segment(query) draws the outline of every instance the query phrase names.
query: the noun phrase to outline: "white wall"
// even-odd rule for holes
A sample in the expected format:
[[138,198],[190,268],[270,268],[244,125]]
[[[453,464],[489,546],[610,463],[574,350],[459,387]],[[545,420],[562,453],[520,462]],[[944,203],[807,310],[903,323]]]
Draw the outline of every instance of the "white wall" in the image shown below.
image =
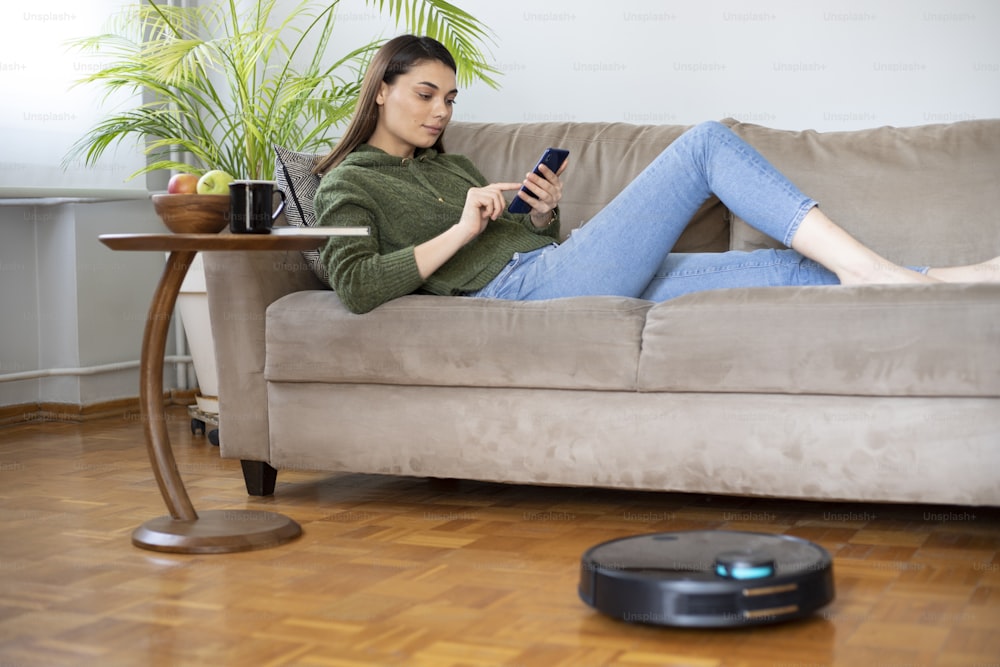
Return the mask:
[[[97,240],[101,233],[158,232],[165,230],[146,199],[122,201],[36,205],[28,203],[0,205],[0,376],[54,369],[78,369],[138,360],[147,310],[166,257],[161,253],[111,251]],[[0,382],[0,405],[19,405],[40,402],[85,405],[138,395],[139,375],[136,369],[80,376],[73,375]],[[169,387],[172,380],[169,367],[164,376]],[[168,343],[168,354],[174,350]]]
[[[796,0],[618,0],[610,3],[590,0],[457,0],[457,4],[488,25],[498,37],[493,53],[497,67],[505,73],[499,92],[477,84],[459,95],[455,118],[460,120],[517,122],[551,120],[689,123],[729,116],[784,129],[846,130],[885,125],[901,126],[1000,116],[1000,2],[993,0],[831,0],[815,2]],[[340,14],[341,44],[384,30],[386,37],[399,31],[374,17],[360,2],[344,3]]]

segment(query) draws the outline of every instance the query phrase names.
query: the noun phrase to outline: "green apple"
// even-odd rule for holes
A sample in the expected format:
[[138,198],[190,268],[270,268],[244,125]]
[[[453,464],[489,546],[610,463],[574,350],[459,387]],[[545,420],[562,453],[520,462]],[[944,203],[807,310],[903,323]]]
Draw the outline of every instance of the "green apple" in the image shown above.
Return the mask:
[[224,171],[216,169],[208,171],[198,180],[196,190],[198,194],[229,194],[228,186],[234,180],[233,176]]

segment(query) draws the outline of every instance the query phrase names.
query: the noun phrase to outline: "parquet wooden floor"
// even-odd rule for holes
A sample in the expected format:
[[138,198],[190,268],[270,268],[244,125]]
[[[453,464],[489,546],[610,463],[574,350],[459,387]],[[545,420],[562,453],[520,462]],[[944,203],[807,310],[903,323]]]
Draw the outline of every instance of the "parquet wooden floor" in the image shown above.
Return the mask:
[[[171,432],[180,469],[197,509],[255,508],[279,511],[302,523],[304,536],[280,548],[240,554],[193,556],[159,554],[131,547],[130,532],[143,521],[165,513],[146,459],[139,422],[124,416],[82,424],[36,424],[0,428],[0,666],[121,665],[360,666],[365,665],[574,667],[667,665],[772,667],[953,665],[1000,666],[1000,511],[980,508],[843,504],[540,487],[303,472],[281,472],[273,499],[247,497],[237,461],[223,461],[202,436],[191,436],[183,409],[170,411]],[[630,625],[597,615],[576,597],[580,554],[597,542],[646,531],[724,528],[794,534],[821,544],[835,557],[836,601],[810,619],[748,630],[683,630]]]

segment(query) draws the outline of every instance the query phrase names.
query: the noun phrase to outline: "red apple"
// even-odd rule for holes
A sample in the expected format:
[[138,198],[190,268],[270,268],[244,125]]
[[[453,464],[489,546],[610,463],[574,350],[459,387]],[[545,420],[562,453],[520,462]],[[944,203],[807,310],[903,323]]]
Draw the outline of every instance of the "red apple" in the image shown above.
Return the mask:
[[172,175],[168,183],[167,190],[168,194],[195,194],[197,191],[197,185],[200,177],[197,174],[183,173]]

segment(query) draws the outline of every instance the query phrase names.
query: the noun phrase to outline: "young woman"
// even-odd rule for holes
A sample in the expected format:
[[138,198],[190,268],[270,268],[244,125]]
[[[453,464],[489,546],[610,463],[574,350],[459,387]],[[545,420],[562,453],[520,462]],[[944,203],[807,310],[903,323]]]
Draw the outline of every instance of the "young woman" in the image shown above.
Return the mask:
[[[406,35],[388,41],[375,56],[364,78],[357,111],[342,140],[315,168],[323,177],[314,201],[319,224],[370,226],[372,236],[331,238],[321,255],[340,298],[352,312],[364,313],[394,298],[415,292],[524,300],[590,295],[619,295],[661,301],[692,291],[732,287],[838,284],[1000,281],[1000,258],[974,266],[908,269],[891,263],[847,234],[751,147],[718,122],[701,123],[679,137],[595,217],[559,245],[559,204],[566,163],[555,173],[543,167],[541,176],[530,174],[521,182],[489,183],[467,158],[444,153],[442,137],[452,115],[457,93],[454,60],[442,44],[429,38]],[[672,255],[670,251],[697,208],[713,193],[730,209],[753,226],[792,249]],[[537,196],[521,195],[531,207],[530,215],[508,214],[504,195],[525,185]]]

